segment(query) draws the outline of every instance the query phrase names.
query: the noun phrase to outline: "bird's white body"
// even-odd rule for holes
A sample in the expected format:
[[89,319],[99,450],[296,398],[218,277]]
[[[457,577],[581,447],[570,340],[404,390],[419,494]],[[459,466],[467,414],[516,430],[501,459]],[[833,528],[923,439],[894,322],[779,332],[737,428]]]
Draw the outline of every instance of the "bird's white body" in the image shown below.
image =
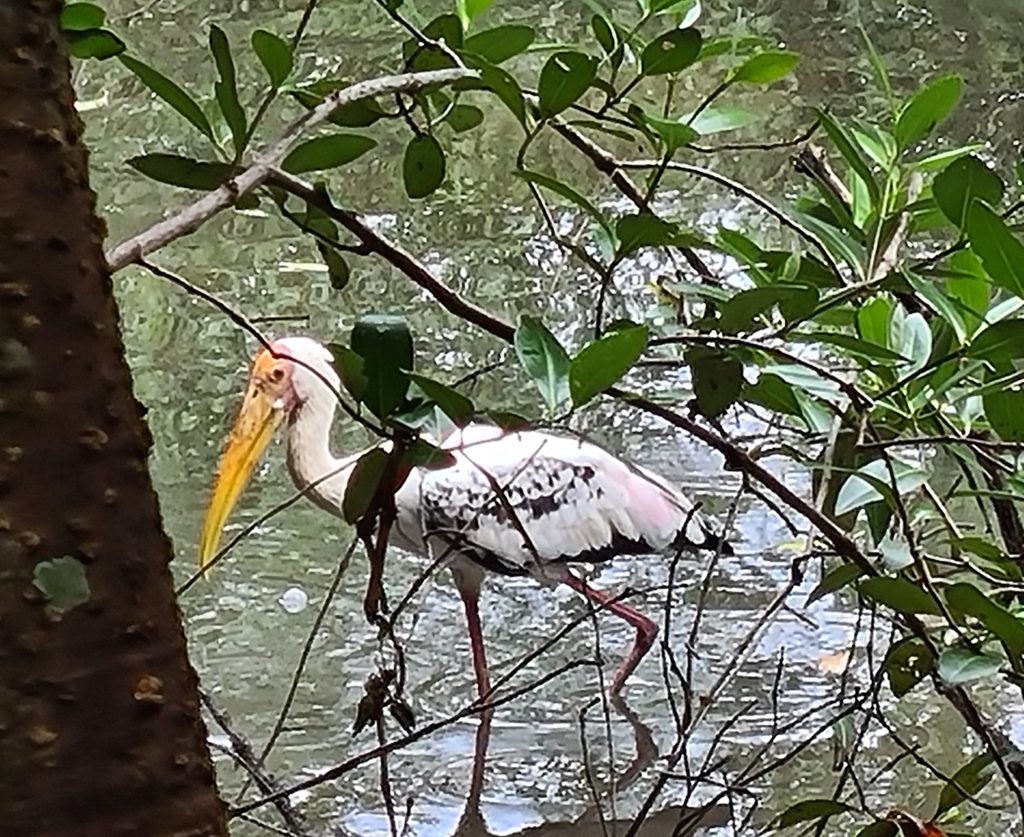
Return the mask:
[[[397,515],[390,536],[391,543],[433,559],[446,558],[464,601],[481,697],[489,690],[476,601],[485,569],[507,575],[530,575],[543,582],[563,582],[637,628],[637,640],[611,685],[617,692],[653,642],[658,627],[639,611],[584,582],[569,571],[566,564],[602,562],[623,554],[646,554],[687,547],[715,547],[719,542],[684,495],[651,472],[628,464],[587,440],[540,431],[506,432],[491,424],[470,424],[439,441],[455,458],[447,468],[414,468],[395,495]],[[338,459],[330,449],[330,431],[338,401],[339,380],[327,348],[307,337],[281,338],[257,358],[243,406],[224,457],[204,531],[201,562],[216,548],[216,533],[274,426],[273,415],[287,420],[287,463],[294,481],[317,505],[340,517],[348,484],[360,454]]]

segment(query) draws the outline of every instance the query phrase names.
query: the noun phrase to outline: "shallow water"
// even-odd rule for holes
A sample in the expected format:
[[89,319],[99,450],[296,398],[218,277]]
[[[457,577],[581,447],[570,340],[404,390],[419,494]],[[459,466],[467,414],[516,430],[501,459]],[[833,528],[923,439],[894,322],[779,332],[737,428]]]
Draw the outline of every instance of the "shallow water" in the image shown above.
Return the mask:
[[[943,130],[950,143],[995,136],[991,154],[1004,166],[1019,149],[1024,15],[1014,0],[905,3],[822,0],[740,2],[706,3],[706,31],[761,34],[805,55],[797,75],[767,91],[739,91],[735,100],[763,116],[742,139],[791,138],[810,123],[809,106],[826,103],[841,113],[877,114],[884,106],[862,54],[857,26],[863,22],[902,90],[944,69],[962,70],[969,89],[958,115]],[[514,127],[499,113],[474,132],[445,142],[451,155],[446,188],[428,202],[411,204],[401,191],[399,133],[373,129],[382,147],[332,183],[340,195],[465,296],[510,321],[524,311],[566,324],[559,337],[571,344],[583,338],[593,301],[593,284],[551,244],[523,185],[510,176],[512,151],[499,138]],[[265,739],[289,687],[292,671],[350,534],[339,522],[301,503],[264,525],[220,566],[211,583],[197,585],[181,598],[193,659],[206,689],[258,748]],[[181,581],[191,575],[198,527],[223,436],[235,408],[253,343],[216,311],[149,275],[130,268],[115,282],[137,388],[154,433],[153,470]],[[377,260],[353,260],[353,281],[345,291],[332,291],[313,247],[272,216],[222,215],[196,236],[173,243],[156,259],[251,315],[309,318],[267,329],[343,339],[356,316],[373,309],[402,312],[415,330],[420,367],[448,379],[509,355],[506,346],[447,315],[398,273]],[[698,763],[725,724],[723,753],[742,764],[773,730],[836,694],[836,654],[849,645],[857,617],[853,602],[832,595],[804,610],[819,569],[813,562],[790,604],[760,637],[689,743],[689,756]],[[577,669],[497,711],[480,809],[489,832],[503,834],[579,818],[594,804],[581,747],[579,711],[601,692],[594,669]],[[285,785],[300,781],[373,746],[373,732],[350,733],[365,678],[381,661],[376,634],[361,615],[365,562],[353,560],[316,640],[270,768]],[[181,120],[155,104],[121,67],[111,62],[79,70],[94,177],[113,243],[187,200],[189,194],[155,185],[123,166],[125,158],[148,151],[201,152]],[[715,568],[696,650],[695,688],[708,689],[766,606],[786,584],[799,547],[777,516],[749,494],[739,504],[731,536],[738,551]],[[298,0],[133,4],[118,0],[105,5],[138,56],[196,90],[210,88],[213,68],[198,60],[210,21],[221,24],[239,50],[254,27],[289,34],[301,14]],[[460,604],[443,575],[425,585],[399,629],[408,659],[407,699],[421,724],[443,718],[472,699],[473,681]],[[576,428],[685,487],[721,522],[740,483],[715,455],[682,433],[630,409],[606,403],[582,414]],[[410,799],[410,834],[451,834],[460,819],[470,771],[476,721],[465,719],[396,753],[388,762],[400,821]],[[583,611],[570,591],[542,588],[527,580],[492,579],[485,592],[483,619],[488,652],[497,675]],[[313,19],[301,64],[320,75],[366,78],[387,65],[395,30],[368,2],[327,2]],[[315,833],[389,834],[374,761],[298,797]],[[835,781],[830,744],[823,740],[760,782],[758,823],[800,798],[829,795]],[[895,712],[908,720],[907,737],[941,765],[963,763],[973,749],[957,717],[923,690],[904,699]],[[672,206],[679,219],[700,228],[756,226],[765,237],[779,234],[747,203],[710,185],[678,178]],[[657,654],[652,652],[626,690],[629,704],[663,753],[671,749],[675,728]],[[698,160],[782,199],[803,189],[782,152],[744,153]],[[645,591],[632,602],[661,617],[670,573],[665,558],[616,560],[597,576],[601,587]],[[498,2],[486,20],[527,20],[551,39],[579,37],[590,20],[581,3]],[[233,532],[292,493],[279,446],[266,457],[232,520]],[[905,761],[867,789],[876,811],[894,804],[923,810],[939,785]],[[645,286],[669,268],[645,255],[619,272],[612,313],[642,317],[653,304]],[[512,363],[481,379],[472,393],[477,402],[535,414],[538,402]],[[668,643],[682,655],[706,559],[684,557],[678,568]],[[552,140],[535,149],[534,168],[568,167],[567,178],[610,206],[617,202],[596,173]],[[513,682],[518,685],[594,652],[594,630],[587,621]],[[636,371],[629,385],[679,401],[686,396],[686,377],[660,368]],[[586,735],[598,787],[608,782],[605,722],[598,706],[589,712]],[[424,568],[420,559],[391,554],[387,585],[395,600]],[[610,713],[617,772],[634,756],[634,730],[620,715]],[[601,619],[600,642],[612,665],[630,638],[615,620]],[[625,820],[649,791],[657,770],[649,769],[614,804]],[[703,803],[709,791],[687,800],[684,782],[670,780],[655,809]],[[877,767],[898,753],[891,741],[874,734],[863,758]],[[807,490],[806,473],[785,460],[769,462],[791,487]],[[245,777],[221,755],[219,779],[230,799]],[[358,429],[346,425],[335,434],[338,450],[366,444]],[[783,744],[799,742],[826,713],[780,737]],[[715,80],[699,78],[679,95],[697,99]],[[675,810],[652,822],[652,833],[671,833]],[[771,693],[780,652],[786,661],[774,709]],[[239,59],[242,83],[258,74],[253,61]],[[708,826],[730,833],[721,807]],[[236,834],[268,833],[256,825],[235,823]],[[600,834],[592,821],[576,830],[543,833]],[[478,821],[464,820],[462,834],[483,834]],[[425,18],[440,4],[418,3]],[[749,808],[749,798],[738,797],[737,815]],[[853,672],[863,677],[863,651]],[[212,725],[213,742],[228,743]]]

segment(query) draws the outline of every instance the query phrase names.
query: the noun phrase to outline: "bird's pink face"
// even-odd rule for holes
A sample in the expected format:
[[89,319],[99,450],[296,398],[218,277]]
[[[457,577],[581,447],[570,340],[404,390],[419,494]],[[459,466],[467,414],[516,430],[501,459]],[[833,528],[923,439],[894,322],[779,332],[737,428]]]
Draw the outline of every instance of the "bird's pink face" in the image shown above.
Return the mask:
[[199,550],[199,565],[204,571],[216,552],[224,523],[238,499],[254,467],[282,421],[298,404],[294,383],[295,363],[287,357],[275,356],[284,350],[273,343],[274,352],[264,349],[255,357],[245,395],[221,458],[202,529]]

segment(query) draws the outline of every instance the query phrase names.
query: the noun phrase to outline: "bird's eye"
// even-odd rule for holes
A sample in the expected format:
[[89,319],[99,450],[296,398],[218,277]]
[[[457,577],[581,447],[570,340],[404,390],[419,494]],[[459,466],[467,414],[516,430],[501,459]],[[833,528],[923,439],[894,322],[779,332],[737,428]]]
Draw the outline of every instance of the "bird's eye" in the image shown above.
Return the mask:
[[283,367],[275,367],[270,373],[269,377],[272,383],[280,383],[283,378],[285,374]]

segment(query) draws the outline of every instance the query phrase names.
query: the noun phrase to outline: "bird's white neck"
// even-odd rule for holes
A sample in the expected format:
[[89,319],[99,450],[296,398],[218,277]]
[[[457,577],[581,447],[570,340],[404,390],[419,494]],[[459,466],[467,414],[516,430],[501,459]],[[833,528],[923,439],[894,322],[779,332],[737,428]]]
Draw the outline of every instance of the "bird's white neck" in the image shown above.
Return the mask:
[[290,418],[286,434],[288,468],[297,487],[301,490],[311,486],[307,495],[316,504],[335,515],[339,515],[346,488],[357,457],[338,458],[333,455],[330,448],[330,431],[335,412],[335,401],[333,395],[325,393],[328,397],[307,399]]

